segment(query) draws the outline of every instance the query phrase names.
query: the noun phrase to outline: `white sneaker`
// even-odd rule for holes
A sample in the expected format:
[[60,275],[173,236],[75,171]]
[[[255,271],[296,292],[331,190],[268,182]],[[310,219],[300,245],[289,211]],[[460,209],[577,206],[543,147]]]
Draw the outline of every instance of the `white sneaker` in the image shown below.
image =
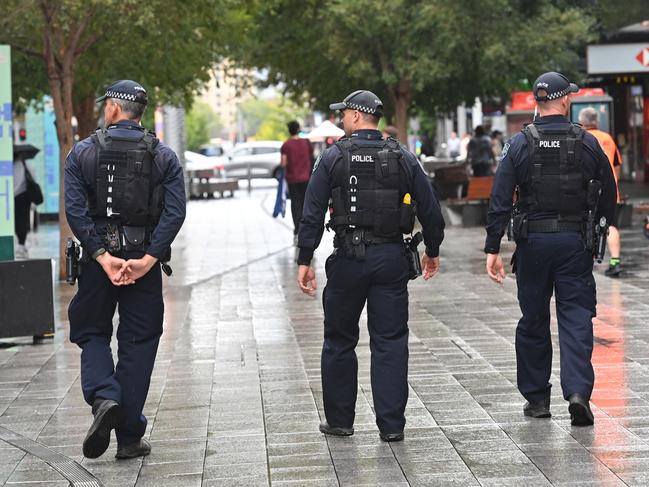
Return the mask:
[[25,245],[23,245],[18,244],[15,248],[15,260],[24,260],[29,258],[28,251],[28,250]]

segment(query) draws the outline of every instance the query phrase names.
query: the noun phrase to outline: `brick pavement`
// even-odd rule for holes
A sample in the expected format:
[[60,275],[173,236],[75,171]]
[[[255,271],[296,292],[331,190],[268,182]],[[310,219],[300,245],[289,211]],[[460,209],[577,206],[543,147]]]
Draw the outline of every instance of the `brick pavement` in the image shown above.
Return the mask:
[[[316,430],[322,414],[319,357],[322,339],[322,312],[320,300],[306,298],[297,290],[290,220],[274,220],[267,215],[273,201],[271,192],[261,190],[229,200],[191,202],[188,220],[174,249],[174,276],[165,283],[165,329],[146,407],[153,452],[149,458],[116,462],[114,444],[100,460],[83,460],[80,445],[92,418],[79,390],[78,349],[67,341],[66,307],[73,289],[63,284],[57,288],[57,334],[53,343],[33,347],[27,340],[5,341],[0,351],[0,424],[80,461],[107,486],[189,486],[300,485],[525,486],[649,485],[649,347],[646,243],[637,229],[623,232],[623,256],[633,267],[623,279],[613,281],[597,273],[599,296],[595,354],[597,380],[594,398],[595,428],[572,429],[559,384],[556,324],[552,325],[555,344],[552,420],[531,420],[522,416],[523,401],[515,387],[514,328],[520,313],[515,299],[516,283],[509,276],[503,286],[492,285],[483,273],[482,229],[449,229],[442,253],[442,273],[431,282],[416,281],[410,284],[410,391],[405,442],[391,445],[380,442],[372,414],[368,338],[363,314],[358,352],[360,377],[355,436],[348,438],[326,438]],[[0,484],[35,486],[68,484],[44,463],[4,444],[0,444]],[[55,239],[45,226],[38,235],[34,255],[45,255]],[[324,286],[323,262],[330,249],[330,233],[316,259],[320,287]]]

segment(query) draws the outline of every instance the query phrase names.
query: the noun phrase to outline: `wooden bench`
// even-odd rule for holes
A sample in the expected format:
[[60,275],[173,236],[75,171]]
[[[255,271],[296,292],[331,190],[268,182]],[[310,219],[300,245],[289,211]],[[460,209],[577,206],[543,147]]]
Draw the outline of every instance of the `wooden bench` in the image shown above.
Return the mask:
[[461,216],[461,222],[463,227],[480,226],[485,225],[489,200],[493,185],[493,176],[483,176],[479,177],[469,177],[466,197],[446,200],[446,204],[450,211],[457,211]]
[[199,170],[188,173],[189,185],[189,193],[190,199],[213,198],[218,193],[222,199],[227,192],[229,197],[233,197],[235,192],[239,187],[238,180],[215,177],[213,170]]

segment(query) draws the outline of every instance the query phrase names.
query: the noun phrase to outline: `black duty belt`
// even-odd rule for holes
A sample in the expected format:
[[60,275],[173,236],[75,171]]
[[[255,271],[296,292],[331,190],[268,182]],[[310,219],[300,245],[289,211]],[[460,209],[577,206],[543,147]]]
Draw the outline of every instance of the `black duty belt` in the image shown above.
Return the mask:
[[540,220],[532,220],[527,222],[527,233],[545,233],[568,232],[574,231],[581,232],[584,230],[584,224],[580,222],[560,221],[556,219],[544,219]]

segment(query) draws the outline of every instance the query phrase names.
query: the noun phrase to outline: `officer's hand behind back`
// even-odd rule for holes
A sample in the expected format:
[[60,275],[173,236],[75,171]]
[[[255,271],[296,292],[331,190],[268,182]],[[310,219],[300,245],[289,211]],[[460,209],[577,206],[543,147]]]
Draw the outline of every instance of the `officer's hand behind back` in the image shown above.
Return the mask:
[[439,257],[429,257],[428,255],[424,254],[421,261],[423,276],[424,280],[428,280],[433,277],[438,273],[440,266],[440,261]]
[[503,263],[502,259],[499,254],[487,254],[486,267],[487,273],[492,280],[497,283],[502,284],[505,278],[505,272]]
[[113,285],[118,286],[128,284],[124,278],[124,265],[126,261],[123,259],[112,256],[110,253],[107,252],[97,257],[96,261],[101,266]]
[[307,294],[310,296],[315,296],[317,285],[316,281],[315,272],[311,266],[301,265],[298,268],[298,284],[303,293]]

